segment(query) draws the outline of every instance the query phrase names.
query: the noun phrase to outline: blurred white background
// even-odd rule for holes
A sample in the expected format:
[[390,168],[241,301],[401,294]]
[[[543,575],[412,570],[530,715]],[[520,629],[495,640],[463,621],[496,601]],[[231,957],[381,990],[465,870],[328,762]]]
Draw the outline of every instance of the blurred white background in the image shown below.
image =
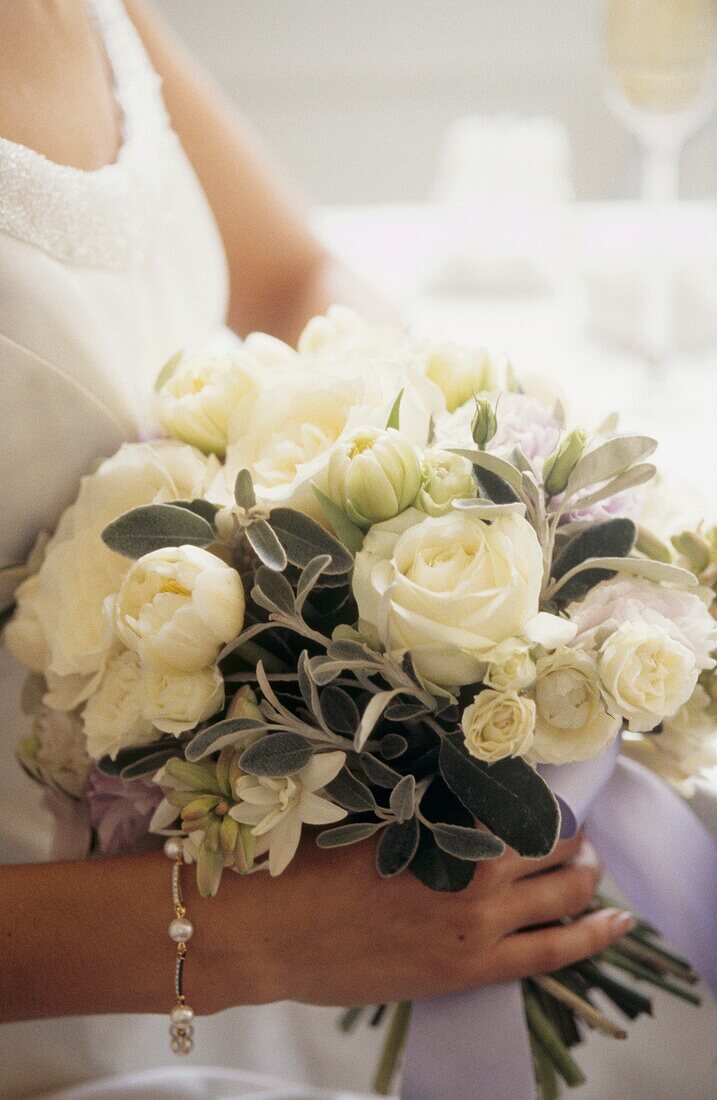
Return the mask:
[[[323,203],[414,201],[430,196],[446,123],[458,116],[475,112],[555,115],[564,122],[570,138],[576,196],[582,199],[628,198],[637,194],[639,160],[636,142],[615,120],[604,104],[599,0],[157,0],[186,43],[219,80],[311,199]],[[717,117],[687,145],[682,178],[682,197],[697,198],[717,195]]]

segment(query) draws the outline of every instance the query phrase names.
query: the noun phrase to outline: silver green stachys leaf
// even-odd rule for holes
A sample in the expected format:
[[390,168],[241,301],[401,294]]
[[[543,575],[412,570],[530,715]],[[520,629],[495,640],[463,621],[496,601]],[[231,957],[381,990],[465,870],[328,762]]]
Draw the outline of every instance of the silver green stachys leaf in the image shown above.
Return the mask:
[[[588,560],[603,558],[626,558],[632,551],[636,535],[636,527],[632,520],[625,518],[615,518],[587,528],[570,540],[553,563],[552,576],[558,581]],[[605,568],[595,568],[582,571],[566,582],[559,590],[560,602],[566,602],[580,598],[591,588],[615,574]]]
[[322,575],[330,563],[331,559],[328,555],[319,555],[311,560],[304,568],[299,577],[296,587],[296,608],[300,612],[306,600],[310,595]]
[[362,841],[372,836],[382,827],[380,823],[356,822],[331,828],[324,831],[317,836],[317,846],[326,849],[344,846]]
[[472,861],[498,858],[505,850],[505,845],[499,838],[489,833],[472,828],[458,825],[443,823],[432,823],[430,827],[437,845],[443,851],[457,859]]
[[203,498],[197,498],[190,500],[170,501],[164,502],[170,506],[181,508],[191,512],[205,519],[209,524],[213,526],[215,521],[216,515],[219,510],[219,506]]
[[446,450],[459,455],[467,459],[480,469],[495,475],[505,482],[516,492],[520,492],[522,485],[522,474],[514,465],[492,453],[479,450],[467,449],[447,446]]
[[472,516],[487,521],[493,521],[503,515],[512,513],[525,516],[527,507],[521,502],[513,502],[500,504],[462,498],[458,498],[451,503],[456,510],[470,512]]
[[384,713],[386,718],[394,722],[408,722],[426,714],[427,710],[426,706],[419,703],[411,703],[393,702],[389,704]]
[[237,475],[234,488],[234,497],[236,502],[239,506],[247,511],[256,506],[256,497],[250,472],[248,469],[241,469]]
[[377,693],[372,696],[363,713],[354,741],[354,749],[359,752],[365,744],[389,703],[397,696],[405,692],[406,688],[397,688]]
[[406,821],[414,815],[415,809],[416,781],[413,775],[409,774],[401,779],[391,792],[389,805],[398,821],[402,822]]
[[573,577],[579,580],[582,571],[594,571],[609,575],[620,573],[641,577],[655,583],[673,584],[685,588],[693,588],[699,586],[699,580],[694,574],[680,567],[645,558],[630,557],[626,558],[607,557],[587,559],[566,575],[570,579],[555,592],[555,600],[562,600],[564,591],[573,581]]
[[616,437],[601,444],[583,456],[572,471],[566,489],[566,496],[570,497],[580,490],[609,480],[622,474],[636,463],[641,462],[652,454],[657,446],[657,442],[652,438],[634,435]]
[[292,509],[281,507],[272,510],[269,521],[283,547],[290,563],[304,569],[316,556],[325,555],[329,557],[330,563],[324,571],[329,575],[340,575],[348,573],[353,568],[353,557],[346,547],[317,522],[306,515]]
[[399,430],[400,426],[400,410],[402,399],[405,391],[401,388],[393,404],[388,417],[386,425],[387,430],[392,429]]
[[408,747],[408,740],[400,734],[388,733],[380,740],[378,750],[383,760],[390,760],[395,759],[404,754]]
[[416,854],[419,842],[419,827],[417,819],[413,817],[404,822],[392,822],[383,831],[376,850],[376,868],[379,875],[384,878],[392,877],[406,869]]
[[352,697],[340,687],[333,685],[329,685],[321,693],[320,700],[322,713],[329,727],[335,732],[349,737],[353,737],[360,722],[360,713]]
[[218,751],[227,745],[238,744],[246,737],[261,733],[266,730],[266,724],[254,718],[242,718],[238,717],[225,719],[203,729],[185,746],[185,758],[191,762],[198,762],[210,753]]
[[303,768],[310,760],[313,754],[312,743],[299,734],[288,732],[278,732],[263,737],[245,750],[240,759],[239,765],[247,774],[272,778],[281,778],[294,774]]
[[255,584],[252,590],[252,599],[260,606],[270,612],[282,613],[291,616],[295,615],[295,605],[294,590],[284,575],[265,566],[260,566],[255,575]]
[[550,854],[558,838],[560,825],[560,812],[557,801],[546,783],[533,769],[520,758],[508,758],[489,765],[475,759],[466,750],[460,738],[447,737],[442,740],[439,758],[440,772],[446,784],[468,810],[494,834],[523,857],[537,858]]
[[167,747],[167,739],[163,739],[148,744],[123,748],[118,751],[114,759],[106,755],[101,758],[97,764],[98,770],[104,774],[115,777],[119,777],[124,768],[147,757],[164,751]]
[[348,768],[344,767],[335,778],[324,788],[331,800],[343,808],[355,813],[374,811],[377,809],[377,803],[370,789],[350,772]]
[[153,504],[140,506],[120,516],[106,527],[102,533],[103,540],[110,549],[127,557],[138,558],[157,549],[187,545],[206,547],[215,540],[214,530],[207,520],[191,511],[166,504]]
[[337,537],[354,556],[361,550],[364,540],[364,534],[360,527],[333,501],[315,485],[312,484],[312,490]]
[[446,892],[454,892],[466,889],[475,874],[476,862],[456,858],[438,847],[432,831],[432,823],[455,825],[470,829],[474,828],[474,818],[446,785],[440,774],[436,774],[421,799],[421,813],[428,823],[421,823],[419,846],[410,866],[411,873],[430,889]]
[[286,568],[288,561],[286,553],[276,534],[266,520],[259,518],[244,528],[246,537],[255,553],[265,567],[276,572],[281,572]]
[[123,767],[119,774],[120,779],[127,781],[146,777],[152,775],[171,759],[181,755],[181,748],[179,744],[175,743],[155,752],[149,754]]
[[369,753],[365,752],[361,754],[360,761],[366,776],[370,783],[382,788],[391,789],[395,788],[402,778],[401,774]]
[[588,494],[580,497],[574,501],[572,506],[577,510],[590,507],[595,504],[621,493],[646,483],[654,478],[656,471],[656,467],[650,463],[639,463],[624,473],[619,475]]

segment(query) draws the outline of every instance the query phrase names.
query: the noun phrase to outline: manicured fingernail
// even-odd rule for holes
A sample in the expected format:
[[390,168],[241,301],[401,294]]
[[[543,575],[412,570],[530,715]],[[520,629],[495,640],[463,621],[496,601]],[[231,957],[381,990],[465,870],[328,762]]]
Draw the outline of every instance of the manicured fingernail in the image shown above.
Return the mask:
[[603,916],[608,922],[612,931],[619,935],[623,935],[630,931],[636,925],[636,919],[632,913],[615,908],[602,910]]

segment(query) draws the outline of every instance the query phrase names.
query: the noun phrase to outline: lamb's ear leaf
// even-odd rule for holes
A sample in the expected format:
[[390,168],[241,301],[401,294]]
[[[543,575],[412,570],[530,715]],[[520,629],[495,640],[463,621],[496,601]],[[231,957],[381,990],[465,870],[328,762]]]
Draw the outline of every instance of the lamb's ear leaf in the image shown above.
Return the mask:
[[431,829],[434,822],[443,823],[470,828],[474,827],[474,818],[446,785],[438,773],[430,784],[421,801],[421,813],[428,823],[421,825],[419,847],[410,867],[411,872],[425,885],[433,890],[455,892],[465,889],[470,883],[475,872],[476,863],[453,857],[438,847]]
[[157,549],[187,545],[206,547],[215,540],[215,533],[212,526],[206,519],[192,511],[162,503],[139,506],[121,515],[107,526],[102,533],[102,539],[110,549],[127,557],[138,558]]
[[247,511],[256,505],[256,497],[251,474],[249,470],[245,468],[239,471],[236,478],[234,489],[234,496],[236,503]]
[[402,778],[392,791],[390,797],[390,808],[398,820],[402,822],[412,817],[415,811],[416,781],[411,773]]
[[185,509],[203,518],[212,525],[214,525],[216,515],[219,510],[219,506],[203,498],[198,498],[190,500],[168,501],[166,503],[171,506]]
[[325,790],[331,800],[343,808],[355,813],[373,811],[377,810],[377,804],[370,788],[356,778],[345,766],[339,773],[336,778],[326,785]]
[[326,575],[340,575],[348,573],[353,568],[353,556],[345,546],[317,522],[307,515],[287,507],[277,507],[270,512],[269,522],[285,551],[288,559],[294,565],[304,569],[315,557],[327,555],[331,561],[325,568]]
[[406,869],[414,858],[419,845],[419,826],[415,816],[404,822],[393,822],[386,827],[382,834],[376,850],[376,867],[379,875],[384,878],[392,877]]
[[253,718],[236,718],[225,719],[213,724],[198,732],[186,746],[185,751],[185,758],[191,762],[198,762],[210,753],[218,751],[227,745],[236,743],[238,747],[245,736],[252,735],[262,732],[266,729],[266,723]]
[[485,825],[491,832],[524,857],[539,858],[551,852],[558,838],[560,827],[560,810],[552,791],[538,773],[520,758],[507,758],[490,765],[471,757],[459,736],[449,736],[442,740],[439,758],[439,767],[445,783],[471,814]]
[[654,452],[658,443],[650,437],[633,435],[625,435],[612,438],[584,454],[571,472],[566,489],[566,496],[570,497],[580,490],[609,480],[623,473],[637,462],[642,462]]
[[265,567],[275,572],[279,573],[286,569],[288,562],[287,555],[275,532],[266,520],[259,519],[245,527],[246,537],[255,553]]
[[482,860],[498,858],[505,850],[505,845],[500,839],[490,833],[473,828],[443,823],[435,823],[431,827],[436,844],[444,852],[458,859],[476,862]]
[[500,479],[494,483],[496,488],[505,493],[500,483],[506,484],[514,491],[509,500],[518,499],[516,495],[522,487],[522,473],[508,461],[492,453],[480,450],[465,449],[451,446],[445,449],[468,459],[477,468],[476,473],[480,482],[486,477],[487,482],[484,486],[493,500],[497,503],[508,503],[508,500],[499,500],[489,490],[491,477]]
[[381,828],[381,824],[374,822],[354,822],[327,829],[318,835],[317,840],[318,847],[325,849],[348,845],[359,842],[372,836]]
[[239,765],[242,770],[252,775],[273,778],[282,778],[296,773],[309,763],[313,754],[312,744],[301,735],[290,732],[280,732],[267,735],[247,748],[240,758]]
[[[633,548],[636,536],[636,527],[632,520],[625,518],[615,518],[585,529],[569,541],[553,564],[552,573],[553,577],[558,580],[583,562],[593,558],[623,558],[628,556]],[[559,599],[562,604],[579,598],[593,586],[615,574],[605,569],[589,569],[580,573],[567,582],[559,591]]]

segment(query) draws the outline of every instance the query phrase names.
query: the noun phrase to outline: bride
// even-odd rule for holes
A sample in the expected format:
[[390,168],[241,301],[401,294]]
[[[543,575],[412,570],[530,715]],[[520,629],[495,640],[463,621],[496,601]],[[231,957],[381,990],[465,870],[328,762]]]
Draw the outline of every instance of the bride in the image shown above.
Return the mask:
[[[11,605],[13,582],[39,531],[52,528],[92,461],[142,433],[156,368],[179,348],[206,340],[226,322],[239,334],[260,328],[292,341],[308,318],[340,299],[377,318],[390,308],[337,264],[309,233],[297,208],[267,168],[252,139],[150,10],[136,0],[0,0],[0,364],[2,371],[0,458],[3,521],[0,542],[4,607]],[[309,847],[280,880],[231,877],[220,897],[208,903],[191,893],[187,904],[196,928],[186,979],[191,1002],[199,1013],[197,1054],[177,1066],[169,1049],[166,1014],[172,1002],[172,946],[167,936],[168,875],[161,851],[86,862],[87,835],[82,823],[69,819],[59,828],[35,785],[23,777],[13,758],[21,728],[21,673],[4,650],[0,658],[0,942],[0,1097],[108,1097],[329,1096],[308,1086],[280,1087],[253,1069],[359,1089],[366,1079],[367,1048],[358,1038],[334,1060],[333,1011],[291,1006],[359,1004],[448,993],[564,965],[602,949],[625,932],[631,918],[615,909],[537,931],[520,930],[582,912],[600,876],[600,863],[586,840],[566,841],[537,866],[511,855],[480,870],[466,895],[435,895],[408,877],[380,883],[364,845],[336,858]]]

